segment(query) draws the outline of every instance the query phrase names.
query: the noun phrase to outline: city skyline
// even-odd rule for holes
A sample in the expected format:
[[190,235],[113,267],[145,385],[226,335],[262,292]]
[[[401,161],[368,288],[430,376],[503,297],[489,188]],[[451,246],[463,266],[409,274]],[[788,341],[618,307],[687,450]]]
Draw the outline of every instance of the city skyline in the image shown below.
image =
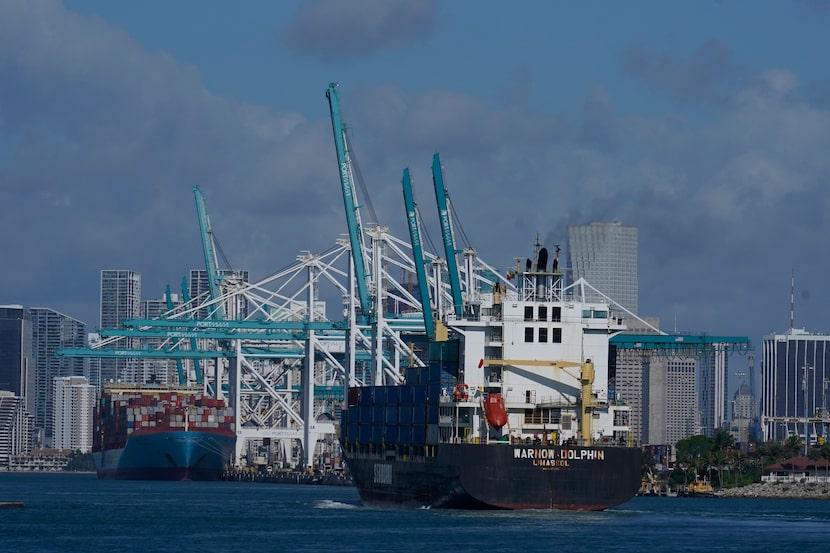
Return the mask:
[[[342,110],[378,221],[403,238],[406,232],[399,182],[403,168],[411,166],[416,195],[429,199],[429,161],[441,151],[447,188],[465,234],[486,262],[505,271],[517,256],[530,256],[537,232],[551,245],[566,242],[568,225],[617,220],[640,230],[640,312],[663,320],[663,329],[749,337],[758,348],[763,336],[787,329],[793,305],[796,326],[814,332],[830,332],[825,314],[830,292],[822,280],[830,261],[819,255],[828,230],[825,150],[830,138],[830,88],[824,68],[830,10],[824,2],[759,3],[736,1],[665,3],[641,0],[622,5],[528,2],[523,9],[506,9],[500,2],[402,2],[390,0],[251,2],[242,10],[221,3],[184,1],[170,6],[112,4],[98,0],[36,0],[0,5],[0,180],[5,198],[0,210],[0,250],[17,268],[0,276],[1,304],[46,305],[95,327],[98,304],[97,272],[112,266],[141,271],[145,288],[155,298],[202,262],[191,189],[198,184],[205,194],[214,230],[234,268],[245,267],[254,282],[291,263],[301,251],[323,252],[347,231],[324,91],[330,81],[339,81]],[[433,237],[438,235],[435,210],[425,201],[421,208]],[[745,370],[739,357],[729,370]]]

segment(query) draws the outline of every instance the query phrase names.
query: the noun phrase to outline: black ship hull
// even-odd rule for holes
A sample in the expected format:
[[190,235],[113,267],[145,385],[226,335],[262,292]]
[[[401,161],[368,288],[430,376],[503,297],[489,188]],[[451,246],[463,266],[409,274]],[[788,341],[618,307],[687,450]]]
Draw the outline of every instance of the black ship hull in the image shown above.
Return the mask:
[[363,503],[368,506],[485,509],[531,509],[602,510],[622,504],[637,494],[641,480],[642,455],[639,448],[617,447],[591,447],[515,444],[443,444],[425,447],[425,456],[398,457],[396,450],[354,444],[346,451],[346,461]]

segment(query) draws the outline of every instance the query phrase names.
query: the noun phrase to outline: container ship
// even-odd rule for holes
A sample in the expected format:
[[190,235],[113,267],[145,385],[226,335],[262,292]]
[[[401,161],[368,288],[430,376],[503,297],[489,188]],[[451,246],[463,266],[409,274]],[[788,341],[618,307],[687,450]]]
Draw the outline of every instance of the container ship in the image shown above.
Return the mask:
[[235,441],[233,413],[223,400],[204,395],[200,389],[151,385],[122,385],[106,385],[98,401],[95,417],[95,432],[93,448],[93,457],[99,478],[149,480],[218,480],[233,460]]
[[595,293],[596,298],[586,295],[592,290],[583,280],[565,287],[557,256],[547,269],[548,253],[537,241],[533,259],[508,274],[516,290],[497,281],[466,305],[463,315],[450,315],[437,322],[436,336],[421,348],[430,352],[420,363],[409,363],[403,383],[349,388],[342,414],[340,438],[346,462],[364,505],[381,507],[400,506],[436,508],[604,510],[626,502],[638,493],[642,476],[642,451],[630,441],[629,406],[616,398],[610,337],[626,328],[612,310],[612,303]]

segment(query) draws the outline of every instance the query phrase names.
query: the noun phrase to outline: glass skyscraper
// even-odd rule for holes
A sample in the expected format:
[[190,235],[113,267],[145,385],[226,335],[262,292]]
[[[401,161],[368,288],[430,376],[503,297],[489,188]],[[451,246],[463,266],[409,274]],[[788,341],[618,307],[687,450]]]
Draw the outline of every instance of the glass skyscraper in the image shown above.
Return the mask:
[[84,348],[86,344],[85,323],[49,308],[31,307],[33,356],[35,365],[34,410],[35,427],[44,433],[44,445],[52,445],[52,432],[55,422],[53,418],[54,378],[85,376],[85,359],[80,357],[58,357],[55,352],[62,349]]
[[6,305],[0,307],[0,390],[10,391],[16,396],[24,399],[26,408],[30,414],[34,408],[34,400],[35,374],[32,356],[32,322],[29,310],[20,305]]
[[[100,303],[100,329],[115,329],[124,328],[123,321],[129,319],[136,319],[140,317],[141,301],[141,276],[139,272],[128,270],[101,270]],[[123,380],[127,372],[127,364],[135,364],[136,360],[101,358],[100,363],[100,375],[95,375],[94,381],[100,388],[105,382]],[[120,349],[136,347],[137,339],[123,337],[115,347]]]
[[[618,222],[595,222],[588,225],[572,226],[568,227],[568,248],[573,281],[582,278],[616,303],[634,314],[638,313],[638,228],[625,226]],[[593,300],[600,298],[589,298]]]
[[830,335],[810,333],[803,329],[790,328],[786,333],[765,336],[763,340],[763,352],[761,402],[761,421],[764,440],[782,440],[793,434],[804,438],[806,433],[811,444],[820,436],[826,437],[829,420],[828,413],[828,401],[830,394]]

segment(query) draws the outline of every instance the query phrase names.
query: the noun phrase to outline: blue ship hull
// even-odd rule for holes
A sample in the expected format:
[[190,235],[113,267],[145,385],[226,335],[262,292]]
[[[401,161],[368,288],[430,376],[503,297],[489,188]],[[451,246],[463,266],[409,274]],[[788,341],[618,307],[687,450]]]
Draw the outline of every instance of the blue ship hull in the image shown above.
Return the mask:
[[221,433],[187,430],[138,433],[131,436],[124,447],[93,452],[98,478],[109,479],[162,480],[218,480],[233,459],[235,444],[235,436],[231,433]]

